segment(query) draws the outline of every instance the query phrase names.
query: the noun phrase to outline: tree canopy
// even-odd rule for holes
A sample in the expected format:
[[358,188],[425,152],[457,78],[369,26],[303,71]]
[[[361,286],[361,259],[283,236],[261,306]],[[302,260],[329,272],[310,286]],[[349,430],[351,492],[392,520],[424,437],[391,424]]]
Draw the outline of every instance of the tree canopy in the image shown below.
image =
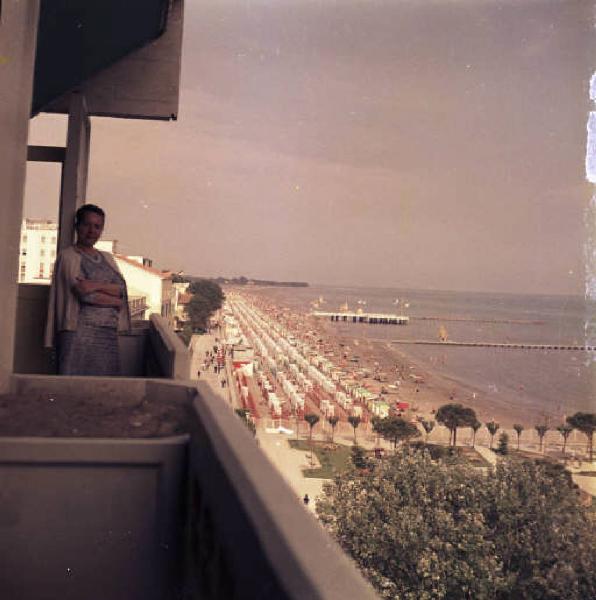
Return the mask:
[[369,472],[353,471],[340,475],[325,488],[325,494],[316,507],[321,520],[358,564],[382,597],[412,600],[422,598],[466,599],[553,598],[575,599],[596,597],[596,554],[592,552],[596,530],[565,474],[536,463],[505,459],[487,476],[463,464],[448,464],[432,460],[427,452],[403,450]]
[[356,443],[356,430],[359,425],[361,421],[361,420],[360,416],[354,415],[350,415],[347,420],[348,420],[354,431],[354,443]]
[[428,440],[428,437],[434,428],[435,424],[435,420],[429,420],[423,419],[420,421],[422,426],[425,431],[427,440]]
[[593,436],[596,429],[596,413],[591,413],[578,412],[567,418],[567,422],[573,427],[586,435],[588,443],[588,453],[590,462],[592,461],[593,455]]
[[490,443],[490,447],[492,450],[494,436],[499,429],[500,427],[499,423],[498,423],[494,421],[490,421],[485,424],[486,427],[489,432],[491,438]]
[[187,313],[192,325],[193,329],[198,328],[203,329],[207,327],[208,320],[214,312],[221,308],[225,296],[220,286],[215,282],[205,279],[201,279],[190,284],[188,290],[192,296],[187,306]]
[[543,424],[535,425],[535,429],[539,438],[540,442],[540,451],[542,451],[543,447],[544,438],[548,430],[549,429],[547,425]]
[[519,451],[520,441],[521,435],[524,430],[524,426],[520,424],[516,423],[512,426],[515,431],[517,435],[517,448]]
[[471,427],[477,420],[476,414],[474,410],[457,403],[451,403],[441,406],[436,413],[436,420],[448,428],[451,433],[453,446],[457,445],[456,444],[457,427]]
[[400,417],[394,416],[389,416],[385,418],[373,418],[372,422],[374,431],[393,444],[394,450],[396,449],[397,445],[400,441],[407,441],[412,438],[420,436],[420,432],[416,426]]
[[477,496],[483,486],[469,486],[470,478],[480,484],[480,475],[461,468],[449,471],[443,466],[431,460],[427,453],[403,452],[385,461],[385,467],[372,473],[353,472],[339,477],[325,489],[325,495],[316,506],[322,521],[336,537],[341,545],[354,559],[382,597],[415,600],[422,598],[488,598],[493,589],[503,583],[494,543],[484,537],[484,521]]
[[304,420],[310,425],[308,426],[312,429],[319,422],[320,418],[319,416],[313,413],[308,413],[304,415]]
[[339,417],[336,415],[332,415],[327,418],[327,420],[331,426],[332,430],[331,435],[331,441],[333,444],[334,438],[335,429],[339,421]]
[[564,456],[566,452],[566,447],[568,439],[571,434],[573,430],[573,427],[567,423],[563,423],[556,428],[563,438],[563,443],[562,452]]

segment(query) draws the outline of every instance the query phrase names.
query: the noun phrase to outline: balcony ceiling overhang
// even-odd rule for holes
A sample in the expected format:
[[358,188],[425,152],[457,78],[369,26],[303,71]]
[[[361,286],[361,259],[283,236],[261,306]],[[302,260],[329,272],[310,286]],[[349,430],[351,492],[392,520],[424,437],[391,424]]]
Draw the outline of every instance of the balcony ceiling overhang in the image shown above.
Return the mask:
[[84,93],[90,115],[138,118],[171,119],[177,117],[182,33],[182,0],[61,0],[41,0],[31,116],[44,112],[68,113],[70,92],[77,91]]

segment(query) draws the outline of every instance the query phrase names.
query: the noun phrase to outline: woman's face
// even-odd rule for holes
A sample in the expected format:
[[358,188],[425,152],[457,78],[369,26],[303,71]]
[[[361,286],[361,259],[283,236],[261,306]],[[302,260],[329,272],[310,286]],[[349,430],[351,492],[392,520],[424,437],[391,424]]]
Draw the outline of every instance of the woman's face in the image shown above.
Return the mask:
[[104,218],[96,213],[89,211],[83,213],[81,222],[76,226],[77,238],[77,242],[79,245],[92,248],[99,239],[102,233],[104,225]]

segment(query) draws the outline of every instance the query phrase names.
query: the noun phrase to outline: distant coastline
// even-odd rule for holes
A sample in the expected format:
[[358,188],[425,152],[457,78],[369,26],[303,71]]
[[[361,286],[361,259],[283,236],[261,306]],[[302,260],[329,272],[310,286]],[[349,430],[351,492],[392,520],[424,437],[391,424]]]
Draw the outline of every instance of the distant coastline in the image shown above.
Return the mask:
[[276,281],[270,280],[250,279],[245,277],[229,278],[218,277],[212,280],[220,284],[226,285],[249,286],[288,287],[301,287],[299,288],[309,287],[309,282],[291,281]]
[[243,276],[233,278],[215,277],[210,277],[191,275],[187,275],[182,273],[174,274],[173,281],[176,283],[193,282],[206,280],[214,282],[220,285],[271,287],[282,287],[305,288],[310,286],[309,282],[293,281],[284,281],[264,280],[248,278]]

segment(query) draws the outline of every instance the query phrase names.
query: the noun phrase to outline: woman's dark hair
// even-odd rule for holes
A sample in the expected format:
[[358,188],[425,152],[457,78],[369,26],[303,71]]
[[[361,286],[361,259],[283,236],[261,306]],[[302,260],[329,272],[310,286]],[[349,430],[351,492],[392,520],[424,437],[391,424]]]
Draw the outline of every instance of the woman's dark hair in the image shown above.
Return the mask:
[[75,221],[75,226],[78,226],[82,222],[85,213],[90,212],[94,213],[100,216],[105,220],[105,212],[99,207],[93,204],[85,204],[80,207],[76,212]]

